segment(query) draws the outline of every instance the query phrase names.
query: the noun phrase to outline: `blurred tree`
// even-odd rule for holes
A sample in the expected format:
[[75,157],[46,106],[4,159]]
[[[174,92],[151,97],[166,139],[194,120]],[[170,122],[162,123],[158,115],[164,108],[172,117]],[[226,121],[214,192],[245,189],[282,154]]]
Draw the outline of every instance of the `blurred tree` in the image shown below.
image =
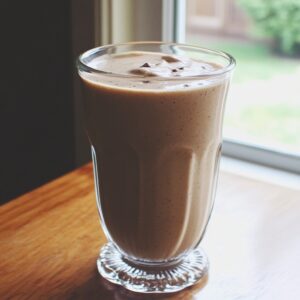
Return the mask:
[[270,37],[274,38],[276,47],[282,52],[289,55],[300,54],[300,0],[239,0],[239,2],[254,21],[256,27],[264,34]]

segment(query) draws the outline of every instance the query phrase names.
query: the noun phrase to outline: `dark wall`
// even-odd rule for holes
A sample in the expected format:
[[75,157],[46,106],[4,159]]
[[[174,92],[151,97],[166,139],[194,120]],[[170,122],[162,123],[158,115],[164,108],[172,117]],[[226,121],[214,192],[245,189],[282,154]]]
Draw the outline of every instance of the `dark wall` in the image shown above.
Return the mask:
[[71,42],[71,1],[30,1],[1,1],[1,56],[0,121],[0,202],[2,203],[69,171],[75,167],[74,130],[73,77],[73,62]]

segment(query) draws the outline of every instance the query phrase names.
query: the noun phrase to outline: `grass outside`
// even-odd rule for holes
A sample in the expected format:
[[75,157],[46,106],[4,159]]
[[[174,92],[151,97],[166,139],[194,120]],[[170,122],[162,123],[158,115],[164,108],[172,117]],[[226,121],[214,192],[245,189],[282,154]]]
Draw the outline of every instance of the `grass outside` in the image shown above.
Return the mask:
[[231,138],[242,140],[246,142],[258,143],[271,148],[278,148],[285,151],[300,152],[300,60],[281,57],[274,54],[267,45],[246,42],[227,40],[220,41],[214,40],[201,40],[201,44],[196,37],[189,37],[189,43],[201,45],[210,48],[222,50],[229,53],[236,58],[237,64],[227,102],[224,129],[224,135]]

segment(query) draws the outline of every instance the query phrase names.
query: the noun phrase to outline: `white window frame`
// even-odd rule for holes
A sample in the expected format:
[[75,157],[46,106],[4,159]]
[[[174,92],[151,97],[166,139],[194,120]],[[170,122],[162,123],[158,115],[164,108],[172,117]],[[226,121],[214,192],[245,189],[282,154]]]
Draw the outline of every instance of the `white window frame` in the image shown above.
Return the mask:
[[249,143],[245,143],[241,141],[229,139],[225,137],[223,142],[223,146],[222,153],[226,156],[262,165],[295,173],[300,175],[300,157],[296,153],[292,153],[277,151],[276,149],[266,148],[261,145]]
[[[185,43],[186,13],[186,0],[95,0],[95,16],[96,36],[95,40],[98,45],[137,40],[155,40],[172,41],[181,43]],[[300,174],[300,156],[297,154],[280,152],[274,149],[268,149],[262,146],[224,138],[223,145],[223,155],[283,170]],[[134,18],[133,10],[138,10],[138,19]]]
[[185,39],[186,15],[186,4],[185,0],[181,1],[182,0],[162,0],[163,5],[162,8],[162,41],[175,41],[179,43],[184,43]]

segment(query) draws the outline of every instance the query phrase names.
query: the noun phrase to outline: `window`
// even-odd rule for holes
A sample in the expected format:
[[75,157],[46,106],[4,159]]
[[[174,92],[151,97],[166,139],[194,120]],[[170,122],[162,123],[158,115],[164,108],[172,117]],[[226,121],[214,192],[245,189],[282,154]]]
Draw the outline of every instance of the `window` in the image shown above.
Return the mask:
[[[224,126],[224,142],[223,153],[226,155],[291,171],[300,173],[300,47],[300,42],[296,37],[300,35],[298,23],[294,24],[300,13],[300,3],[290,0],[281,1],[243,0],[123,0],[121,5],[119,0],[98,0],[99,4],[96,8],[99,15],[98,28],[102,28],[100,33],[101,39],[97,43],[113,43],[134,40],[159,40],[183,42],[226,51],[233,55],[237,60],[237,64],[227,102]],[[268,15],[273,16],[269,24],[262,24],[262,20],[267,19]],[[271,24],[277,24],[271,31],[266,34],[266,29]],[[279,33],[286,32],[284,37]]]
[[187,0],[186,19],[186,42],[229,52],[237,59],[237,65],[228,97],[224,125],[225,153],[245,159],[251,160],[299,172],[300,133],[300,39],[295,36],[300,34],[297,18],[300,17],[300,4],[288,1],[238,0]]

